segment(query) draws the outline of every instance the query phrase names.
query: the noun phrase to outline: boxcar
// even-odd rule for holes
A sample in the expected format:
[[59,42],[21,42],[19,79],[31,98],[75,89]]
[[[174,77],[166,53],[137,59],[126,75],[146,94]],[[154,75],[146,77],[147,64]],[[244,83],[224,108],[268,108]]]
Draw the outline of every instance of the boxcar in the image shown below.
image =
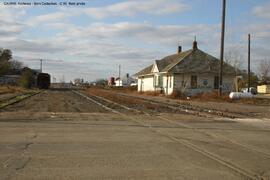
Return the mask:
[[39,73],[37,79],[37,84],[38,88],[43,89],[48,89],[50,85],[50,75],[46,73]]

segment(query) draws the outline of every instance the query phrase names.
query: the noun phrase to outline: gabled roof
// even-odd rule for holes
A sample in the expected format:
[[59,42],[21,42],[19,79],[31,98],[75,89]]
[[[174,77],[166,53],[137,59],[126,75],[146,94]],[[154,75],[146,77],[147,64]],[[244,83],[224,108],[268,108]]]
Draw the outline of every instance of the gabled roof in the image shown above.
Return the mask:
[[157,64],[160,71],[161,72],[165,72],[169,70],[171,68],[176,65],[187,56],[192,53],[193,49],[186,51],[176,54],[171,55],[163,58],[164,59],[158,60],[157,59]]
[[160,60],[155,60],[155,63],[145,68],[134,75],[135,76],[139,76],[149,74],[153,73],[152,72],[153,66],[154,66],[156,62],[156,64],[158,68],[159,72],[164,72],[165,69],[167,69],[173,65],[177,64],[179,62],[186,56],[192,52],[192,50],[190,50],[176,54],[172,54],[174,55],[167,56]]
[[139,73],[134,74],[134,76],[139,76],[148,74],[152,74],[151,73],[153,66],[153,64],[145,68],[138,72]]
[[[167,56],[160,60],[156,60],[155,63],[158,66],[159,72],[182,73],[218,73],[219,71],[219,67],[220,61],[216,58],[198,49],[191,49],[180,53]],[[152,71],[154,64],[153,64],[135,74],[135,76],[141,76],[154,73]],[[224,74],[234,74],[235,72],[235,68],[228,64],[224,63]]]

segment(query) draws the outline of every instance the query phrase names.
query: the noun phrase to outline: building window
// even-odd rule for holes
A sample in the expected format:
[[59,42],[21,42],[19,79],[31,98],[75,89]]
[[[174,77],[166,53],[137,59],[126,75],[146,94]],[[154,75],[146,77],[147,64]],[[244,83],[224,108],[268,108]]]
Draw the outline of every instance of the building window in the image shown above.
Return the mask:
[[169,88],[171,88],[171,83],[172,85],[171,80],[172,82],[172,76],[169,76]]
[[219,76],[215,76],[214,79],[214,89],[219,89]]
[[159,83],[159,76],[155,76],[154,84],[156,88],[157,87]]
[[197,76],[191,76],[191,88],[197,88]]
[[163,85],[163,76],[159,75],[155,75],[157,76],[154,76],[154,86],[157,87],[162,87]]

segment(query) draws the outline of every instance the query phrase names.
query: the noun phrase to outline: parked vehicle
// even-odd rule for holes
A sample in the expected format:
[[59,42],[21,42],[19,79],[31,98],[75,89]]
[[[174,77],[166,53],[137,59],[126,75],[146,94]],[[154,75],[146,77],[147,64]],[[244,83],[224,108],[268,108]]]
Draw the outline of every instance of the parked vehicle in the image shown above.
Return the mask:
[[46,73],[39,73],[37,79],[37,87],[41,89],[48,89],[50,85],[50,75]]
[[[249,92],[252,92],[250,93],[254,95],[258,94],[257,89],[254,87],[250,87],[250,91]],[[248,92],[248,89],[249,88],[244,88],[240,90],[243,92],[246,93]]]

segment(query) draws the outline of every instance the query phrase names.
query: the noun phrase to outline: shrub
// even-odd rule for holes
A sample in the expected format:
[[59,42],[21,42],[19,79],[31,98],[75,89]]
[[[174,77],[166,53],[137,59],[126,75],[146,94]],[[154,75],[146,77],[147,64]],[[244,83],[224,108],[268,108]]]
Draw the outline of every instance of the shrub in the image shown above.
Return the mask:
[[18,83],[21,87],[25,88],[29,88],[27,89],[31,88],[34,82],[35,81],[33,72],[32,70],[27,68],[28,69],[26,69],[23,71],[21,76],[19,80],[18,79]]

